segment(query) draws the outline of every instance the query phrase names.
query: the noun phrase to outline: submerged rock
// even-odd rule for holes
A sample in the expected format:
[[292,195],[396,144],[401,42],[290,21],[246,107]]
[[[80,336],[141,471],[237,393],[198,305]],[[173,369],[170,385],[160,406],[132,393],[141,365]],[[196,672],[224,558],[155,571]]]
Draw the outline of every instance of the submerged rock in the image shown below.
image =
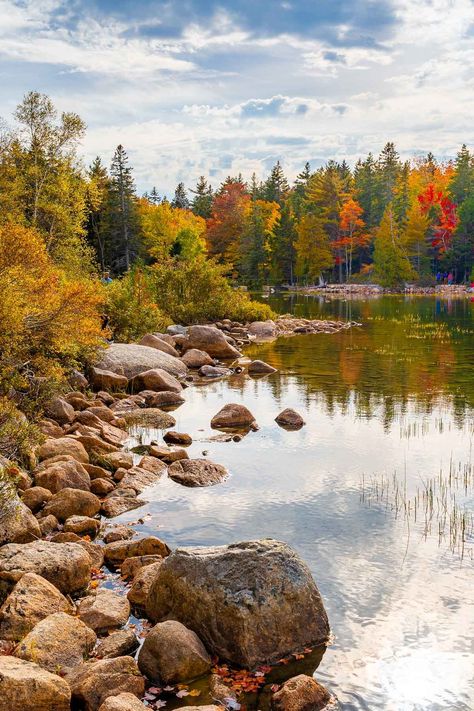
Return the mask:
[[147,613],[151,620],[157,621],[172,617],[196,632],[211,653],[238,665],[251,669],[259,664],[279,659],[287,654],[311,645],[325,643],[329,634],[329,624],[320,594],[308,568],[297,554],[286,544],[268,539],[217,547],[178,549],[164,560],[152,585],[147,603]]
[[249,364],[247,369],[249,374],[269,374],[277,372],[277,369],[263,361],[259,360],[254,360]]
[[255,418],[248,408],[243,405],[236,403],[228,403],[211,419],[211,427],[215,429],[234,429],[247,428],[255,426]]
[[302,428],[305,423],[301,415],[291,408],[287,408],[280,413],[275,419],[278,424],[285,429],[292,430],[297,430]]
[[272,707],[273,711],[320,711],[326,708],[331,700],[330,693],[312,677],[302,674],[288,680],[282,685],[281,689],[274,694],[272,700]]

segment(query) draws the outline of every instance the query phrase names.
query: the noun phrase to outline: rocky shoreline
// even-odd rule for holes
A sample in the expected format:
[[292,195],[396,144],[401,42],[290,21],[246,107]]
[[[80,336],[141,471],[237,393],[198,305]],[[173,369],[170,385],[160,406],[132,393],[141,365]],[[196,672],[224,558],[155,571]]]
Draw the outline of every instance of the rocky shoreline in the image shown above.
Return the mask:
[[[186,387],[246,370],[253,377],[271,376],[276,370],[262,361],[245,361],[240,350],[248,343],[303,333],[334,333],[356,324],[337,321],[312,321],[285,316],[273,321],[242,324],[228,321],[193,327],[172,326],[163,334],[147,334],[139,344],[111,344],[85,375],[71,373],[71,391],[50,401],[40,427],[46,439],[31,456],[31,472],[6,461],[2,463],[0,539],[0,711],[68,711],[140,711],[167,706],[216,711],[220,708],[240,710],[242,698],[252,700],[261,710],[294,711],[335,707],[335,698],[311,676],[314,667],[303,664],[326,646],[331,632],[321,596],[307,566],[287,544],[272,540],[248,541],[210,548],[170,548],[156,535],[139,537],[133,526],[114,523],[114,518],[144,505],[143,493],[166,475],[184,487],[216,486],[229,475],[223,466],[206,458],[190,459],[186,447],[193,441],[188,434],[174,431],[175,421],[169,410],[184,403]],[[229,402],[214,417],[210,426],[227,436],[238,437],[259,426],[249,409]],[[161,441],[128,452],[129,429],[138,424],[166,431]],[[305,426],[301,416],[289,408],[275,416],[276,424],[290,430]],[[107,586],[108,574],[120,585]]]
[[426,286],[410,285],[398,289],[390,288],[385,288],[378,285],[364,284],[329,284],[323,287],[316,286],[306,287],[296,287],[289,289],[289,293],[310,294],[324,295],[329,298],[357,298],[378,297],[388,295],[435,296],[439,298],[464,298],[468,297],[472,298],[474,294],[470,286],[462,284]]

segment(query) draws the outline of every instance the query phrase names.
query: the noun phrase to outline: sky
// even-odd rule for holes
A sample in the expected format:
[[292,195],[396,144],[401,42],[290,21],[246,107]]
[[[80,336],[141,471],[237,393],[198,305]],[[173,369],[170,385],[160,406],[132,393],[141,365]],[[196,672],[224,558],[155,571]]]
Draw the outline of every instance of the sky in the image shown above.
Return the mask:
[[13,111],[26,91],[36,90],[50,95],[60,111],[76,111],[86,122],[89,130],[79,150],[86,166],[98,154],[108,166],[115,147],[122,142],[131,160],[139,193],[156,186],[160,193],[172,194],[179,180],[192,188],[200,175],[208,176],[215,187],[229,174],[264,177],[278,159],[292,180],[308,160],[314,170],[331,158],[353,162],[370,151],[378,154],[387,140],[393,140],[403,158],[431,152],[441,159],[453,157],[462,143],[474,145],[474,0],[139,0],[0,0],[0,116],[11,124]]

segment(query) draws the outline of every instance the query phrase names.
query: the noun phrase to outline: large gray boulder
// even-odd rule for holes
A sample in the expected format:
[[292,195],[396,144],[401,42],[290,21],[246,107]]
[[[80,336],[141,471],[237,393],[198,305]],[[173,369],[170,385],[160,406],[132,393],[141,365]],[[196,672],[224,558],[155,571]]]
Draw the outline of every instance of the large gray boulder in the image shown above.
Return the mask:
[[177,549],[163,561],[152,584],[147,601],[147,614],[154,622],[171,618],[179,621],[198,635],[211,653],[243,667],[253,668],[259,664],[273,661],[308,646],[325,642],[329,635],[329,623],[320,594],[308,568],[298,555],[286,544],[269,539],[217,547]]
[[227,341],[223,333],[213,326],[203,326],[198,325],[189,327],[187,339],[183,345],[183,351],[194,349],[203,351],[210,356],[221,359],[235,359],[240,357],[240,352],[230,344]]
[[251,323],[248,329],[249,335],[253,336],[256,341],[264,341],[273,340],[277,335],[277,331],[276,324],[271,319],[266,321],[256,321]]
[[131,344],[113,343],[107,349],[103,351],[98,362],[95,364],[98,369],[110,371],[125,376],[130,379],[143,372],[153,369],[160,368],[177,377],[184,376],[187,370],[185,365],[180,359],[152,347],[136,344]]

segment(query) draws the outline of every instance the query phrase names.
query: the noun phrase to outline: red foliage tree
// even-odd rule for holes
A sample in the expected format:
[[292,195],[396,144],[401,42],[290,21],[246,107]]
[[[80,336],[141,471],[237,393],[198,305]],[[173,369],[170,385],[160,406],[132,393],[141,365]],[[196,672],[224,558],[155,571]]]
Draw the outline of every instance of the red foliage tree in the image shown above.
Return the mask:
[[424,192],[418,195],[418,201],[421,207],[423,214],[429,214],[433,219],[432,229],[433,235],[431,242],[433,248],[437,251],[438,255],[444,254],[449,248],[451,244],[453,235],[459,221],[457,214],[457,206],[446,196],[431,183],[427,187]]

